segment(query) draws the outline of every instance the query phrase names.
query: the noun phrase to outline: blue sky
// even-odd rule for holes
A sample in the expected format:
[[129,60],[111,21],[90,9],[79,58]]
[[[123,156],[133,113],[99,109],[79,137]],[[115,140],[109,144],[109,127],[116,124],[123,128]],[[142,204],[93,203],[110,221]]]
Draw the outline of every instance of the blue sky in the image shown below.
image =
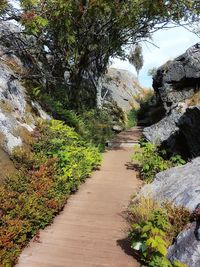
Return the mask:
[[[200,41],[200,39],[194,34],[181,27],[177,27],[179,28],[174,28],[166,30],[160,30],[153,35],[153,42],[160,48],[156,48],[156,47],[148,43],[143,43],[144,66],[140,72],[139,78],[141,85],[147,87],[151,87],[152,83],[152,78],[147,75],[149,69],[155,67],[159,67],[167,61],[172,59],[184,53],[186,49]],[[116,68],[129,70],[135,74],[136,73],[134,67],[127,62],[129,61],[122,61],[118,59],[114,59],[111,67],[116,67]]]

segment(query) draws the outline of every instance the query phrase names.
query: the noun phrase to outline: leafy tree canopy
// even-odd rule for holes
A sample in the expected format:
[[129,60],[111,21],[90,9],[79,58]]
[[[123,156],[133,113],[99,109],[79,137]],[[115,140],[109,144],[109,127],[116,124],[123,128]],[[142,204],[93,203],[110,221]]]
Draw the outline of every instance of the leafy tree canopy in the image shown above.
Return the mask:
[[[85,95],[83,79],[98,79],[106,70],[110,57],[125,57],[124,47],[150,37],[151,33],[158,29],[163,27],[170,21],[177,22],[191,20],[197,20],[200,12],[200,4],[199,0],[155,0],[151,1],[147,0],[114,0],[110,1],[106,0],[20,0],[22,9],[21,14],[21,21],[25,26],[26,32],[36,37],[36,50],[37,58],[43,55],[43,60],[45,54],[51,55],[51,64],[49,70],[54,78],[62,80],[67,71],[69,94],[76,101]],[[95,87],[92,94],[95,95]]]

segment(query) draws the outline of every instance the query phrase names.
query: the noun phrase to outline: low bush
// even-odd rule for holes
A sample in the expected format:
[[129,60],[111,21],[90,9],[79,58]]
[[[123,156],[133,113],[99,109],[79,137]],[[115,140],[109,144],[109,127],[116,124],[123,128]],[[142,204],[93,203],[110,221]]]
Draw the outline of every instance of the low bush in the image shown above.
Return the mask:
[[172,156],[169,160],[163,158],[166,156],[166,152],[164,150],[160,151],[159,150],[155,145],[149,142],[146,142],[142,141],[140,147],[138,147],[138,146],[134,148],[134,153],[132,157],[132,162],[138,166],[141,176],[141,178],[147,182],[152,182],[158,172],[160,172],[172,167],[180,165],[185,164],[185,162],[181,157],[180,155],[176,155]]
[[152,197],[137,197],[135,198],[134,198],[132,203],[130,204],[129,211],[129,218],[132,224],[135,223],[139,223],[143,221],[147,221],[149,218],[152,211],[160,207],[159,203],[155,201]]
[[41,102],[41,104],[48,113],[52,115],[53,118],[64,121],[68,125],[74,128],[77,133],[80,134],[85,141],[89,142],[99,147],[102,152],[104,150],[106,141],[112,138],[113,134],[112,128],[114,124],[120,125],[124,129],[125,119],[126,121],[125,114],[121,108],[114,102],[105,105],[103,109],[85,109],[77,111],[69,110],[69,104],[64,95],[62,100],[61,96],[55,97],[49,95],[45,93],[43,93],[34,97]]
[[106,111],[102,110],[89,110],[91,111],[87,111],[83,112],[82,117],[83,120],[87,131],[85,131],[84,138],[99,147],[100,150],[103,151],[105,147],[106,141],[112,138],[113,134],[114,134],[112,130],[113,123],[112,118]]
[[128,113],[127,118],[127,128],[131,128],[137,125],[137,110],[135,109],[133,109]]
[[151,198],[146,198],[142,197],[137,199],[131,206],[129,210],[131,221],[132,222],[131,229],[129,235],[131,242],[131,247],[136,251],[138,251],[142,261],[146,265],[154,267],[182,267],[187,266],[179,262],[172,263],[166,258],[167,252],[167,248],[172,244],[174,239],[190,220],[190,212],[185,208],[181,206],[176,206],[169,202],[160,203],[155,201]]
[[99,166],[101,160],[101,156],[98,149],[84,141],[74,130],[60,121],[53,120],[39,125],[34,133],[34,144],[32,144],[31,149],[25,148],[16,149],[13,154],[13,160],[16,166],[19,170],[16,176],[6,177],[0,187],[0,266],[13,266],[21,250],[33,236],[37,234],[38,230],[43,228],[51,222],[56,214],[63,208],[70,193],[75,191],[82,182],[90,175],[91,171]]

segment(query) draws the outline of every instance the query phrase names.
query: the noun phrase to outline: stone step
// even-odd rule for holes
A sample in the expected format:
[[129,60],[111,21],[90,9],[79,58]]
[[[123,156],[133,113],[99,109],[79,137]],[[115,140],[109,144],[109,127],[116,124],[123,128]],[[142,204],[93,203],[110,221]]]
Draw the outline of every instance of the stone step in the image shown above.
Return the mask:
[[132,147],[137,144],[138,144],[138,140],[142,137],[142,133],[143,127],[135,127],[130,129],[129,129],[120,133],[114,137],[115,138],[106,142],[108,143],[106,143],[109,148],[124,147]]

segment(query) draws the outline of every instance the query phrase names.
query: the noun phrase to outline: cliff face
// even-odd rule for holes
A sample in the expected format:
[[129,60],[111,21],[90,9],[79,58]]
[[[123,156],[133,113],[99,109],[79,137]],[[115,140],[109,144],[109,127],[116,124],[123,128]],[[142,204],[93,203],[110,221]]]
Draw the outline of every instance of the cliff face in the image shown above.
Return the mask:
[[22,79],[22,76],[26,74],[26,69],[23,62],[21,60],[19,54],[15,51],[18,51],[17,46],[15,34],[17,34],[18,27],[12,24],[8,23],[1,23],[0,38],[0,123],[1,143],[2,147],[6,152],[10,153],[14,147],[22,145],[23,141],[23,134],[25,139],[26,133],[31,132],[34,128],[37,121],[40,117],[45,119],[49,117],[41,108],[39,104],[31,100],[28,95],[25,86],[25,80]]
[[[6,152],[10,153],[14,147],[22,145],[23,139],[22,135],[32,131],[34,128],[37,120],[40,116],[45,119],[48,117],[45,113],[40,107],[38,103],[31,101],[26,93],[25,86],[24,88],[21,81],[16,77],[14,71],[4,62],[11,60],[5,57],[3,63],[0,59],[0,124],[1,140],[1,144]],[[12,63],[18,64],[13,59]]]
[[[158,99],[165,109],[166,113],[164,118],[156,124],[144,129],[144,134],[147,140],[156,144],[163,144],[168,147],[173,151],[176,151],[182,153],[180,146],[184,145],[184,152],[190,157],[194,157],[200,155],[200,144],[199,135],[197,129],[199,127],[197,114],[199,109],[200,101],[200,43],[197,44],[188,49],[185,53],[174,60],[168,62],[159,68],[153,79],[153,86]],[[192,127],[189,131],[190,125]]]
[[31,100],[24,85],[24,81],[21,79],[21,75],[26,71],[24,65],[20,59],[19,55],[16,52],[16,45],[13,38],[13,34],[17,32],[17,27],[8,23],[1,23],[0,32],[0,167],[1,171],[0,175],[0,179],[6,175],[14,172],[15,170],[13,163],[9,158],[9,156],[14,148],[26,143],[27,139],[30,138],[30,134],[33,130],[39,118],[48,119],[49,117],[42,109],[39,104]]

